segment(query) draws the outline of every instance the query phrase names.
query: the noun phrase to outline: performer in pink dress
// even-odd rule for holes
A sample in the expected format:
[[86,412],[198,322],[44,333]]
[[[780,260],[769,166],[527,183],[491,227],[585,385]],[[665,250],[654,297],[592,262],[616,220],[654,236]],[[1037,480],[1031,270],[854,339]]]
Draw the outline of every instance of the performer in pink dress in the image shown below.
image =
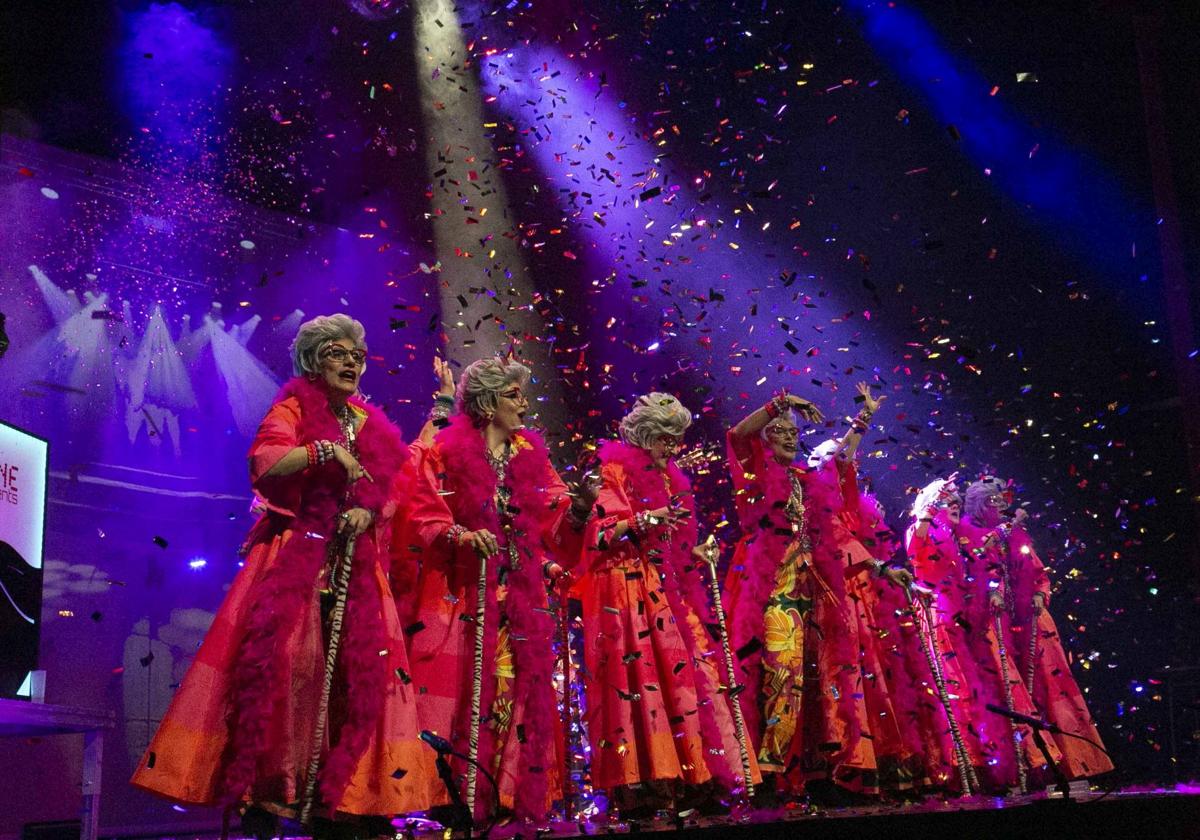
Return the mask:
[[800,769],[814,795],[842,796],[832,787],[860,795],[907,791],[927,784],[926,757],[905,732],[913,722],[900,713],[914,702],[899,695],[910,688],[894,648],[901,642],[888,628],[880,602],[890,584],[905,586],[912,582],[909,571],[887,565],[890,539],[880,523],[878,507],[861,498],[854,456],[871,419],[887,397],[875,398],[865,382],[857,386],[863,407],[843,437],[823,443],[810,455],[807,510],[813,535],[812,577],[816,584],[807,630],[800,759]]
[[[553,469],[542,437],[526,426],[528,367],[499,357],[475,362],[465,369],[459,382],[456,414],[422,453],[409,507],[409,537],[423,552],[407,634],[410,640],[413,682],[419,699],[422,725],[451,742],[461,754],[470,754],[471,738],[477,738],[479,763],[497,777],[501,808],[535,822],[544,820],[562,788],[562,734],[553,683],[555,619],[548,606],[547,583],[579,558],[584,527],[598,488],[588,484],[570,491]],[[474,673],[480,568],[485,571],[482,672]],[[481,777],[477,779],[476,815],[487,814],[494,797],[490,785]],[[477,698],[482,720],[473,722],[472,707]]]
[[[1111,770],[1114,766],[1102,749],[1101,738],[1074,677],[1054,621],[1047,609],[1051,596],[1048,574],[1023,526],[1028,513],[1020,507],[1010,520],[1002,512],[1013,503],[1002,481],[987,476],[969,486],[966,495],[967,520],[959,524],[958,531],[966,549],[986,563],[995,584],[990,602],[1002,625],[1004,646],[1011,660],[1010,679],[1017,694],[1036,707],[1035,713],[1072,735],[1055,735],[1051,744],[1058,765],[1068,778],[1091,777]],[[1034,759],[1030,766],[1035,767],[1043,763]]]
[[691,482],[672,460],[692,420],[688,410],[669,394],[653,393],[640,397],[620,424],[622,441],[604,443],[599,450],[601,488],[594,521],[589,528],[580,580],[575,588],[583,603],[587,701],[587,727],[591,744],[593,785],[611,793],[615,805],[627,815],[679,803],[682,797],[711,795],[713,789],[696,790],[714,778],[720,790],[740,790],[747,771],[755,784],[761,779],[751,752],[744,767],[727,694],[720,690],[723,682],[705,587],[706,562],[698,544]]
[[[953,529],[966,563],[966,580],[974,585],[974,592],[966,598],[964,615],[977,677],[976,686],[983,703],[1010,708],[1020,713],[1033,715],[1037,712],[1023,681],[1007,625],[1011,623],[1010,589],[1004,586],[1004,567],[994,544],[1002,538],[1001,513],[1009,504],[998,481],[986,484],[977,482],[968,487],[964,497],[964,515]],[[1030,773],[1044,769],[1046,763],[1025,725],[1011,724],[993,713],[988,713],[978,721],[985,748],[989,753],[989,765],[984,784],[993,788],[1022,791],[1031,785]],[[1060,756],[1056,746],[1050,742],[1052,757],[1057,761]],[[997,625],[1005,627],[1004,633],[996,634]],[[1008,747],[1001,746],[1007,739]]]
[[[955,530],[960,520],[962,500],[953,476],[935,480],[920,491],[912,507],[913,521],[906,532],[906,549],[919,592],[912,621],[933,620],[919,629],[925,634],[920,643],[937,652],[935,667],[939,667],[957,734],[951,731],[951,720],[944,716],[934,716],[939,723],[943,755],[956,766],[966,762],[967,788],[987,778],[987,768],[996,763],[998,750],[1011,755],[1012,747],[1007,722],[987,713],[983,705],[989,695],[980,690],[984,677],[978,673],[972,653],[968,616],[974,613],[972,599],[978,596],[974,579],[976,563],[960,549]],[[934,674],[926,674],[926,680],[935,680]],[[922,601],[931,608],[925,613]]]
[[796,463],[799,430],[795,415],[815,424],[823,420],[820,411],[809,402],[784,391],[737,423],[727,434],[727,457],[741,533],[725,576],[725,603],[729,618],[731,643],[737,659],[737,678],[743,689],[741,704],[760,769],[779,793],[799,792],[803,779],[785,772],[800,760],[795,747],[800,720],[805,646],[805,622],[813,602],[811,504],[805,490],[808,477],[803,462]]
[[185,803],[231,804],[246,800],[258,809],[260,822],[250,830],[266,833],[261,810],[292,817],[330,818],[375,817],[386,831],[391,815],[428,808],[439,785],[428,749],[418,740],[417,696],[408,678],[409,662],[385,572],[391,523],[408,450],[394,424],[357,394],[366,361],[362,324],[344,315],[314,318],[301,326],[293,346],[294,378],[284,386],[261,425],[250,450],[250,475],[266,509],[244,544],[245,561],[133,779],[135,785]]

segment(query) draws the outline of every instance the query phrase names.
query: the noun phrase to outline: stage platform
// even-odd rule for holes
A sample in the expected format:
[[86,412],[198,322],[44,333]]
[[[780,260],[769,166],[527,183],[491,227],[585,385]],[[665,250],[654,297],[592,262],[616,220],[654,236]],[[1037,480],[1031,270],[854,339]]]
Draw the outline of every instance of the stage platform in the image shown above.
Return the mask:
[[683,821],[682,826],[666,822],[617,828],[631,834],[683,840],[758,840],[792,836],[809,840],[863,840],[867,838],[920,838],[924,840],[972,840],[979,838],[1021,838],[1048,840],[1076,838],[1135,838],[1162,840],[1200,838],[1200,787],[1171,790],[1137,790],[1088,794],[1070,802],[1040,794],[1004,799],[984,797],[949,801],[931,800],[915,803],[856,808],[822,809],[812,812],[755,812],[740,821],[728,818]]
[[[996,837],[1022,840],[1079,840],[1101,838],[1138,838],[1142,840],[1200,840],[1200,783],[1169,788],[1143,788],[1088,792],[1069,802],[1039,794],[1006,798],[980,797],[946,801],[930,798],[920,802],[844,808],[757,810],[735,817],[657,819],[638,822],[606,822],[560,823],[542,830],[511,824],[495,827],[490,836],[496,840],[548,840],[552,838],[611,835],[652,837],[661,840],[765,840],[782,836],[813,840],[891,840],[895,838],[919,838],[923,840],[991,840]],[[161,833],[102,831],[102,837],[117,840],[147,840],[153,838],[187,840],[218,840],[216,827],[210,831]],[[418,840],[445,836],[444,832],[429,822],[396,820],[398,834]],[[291,828],[283,840],[300,838]],[[244,838],[236,829],[231,837]]]

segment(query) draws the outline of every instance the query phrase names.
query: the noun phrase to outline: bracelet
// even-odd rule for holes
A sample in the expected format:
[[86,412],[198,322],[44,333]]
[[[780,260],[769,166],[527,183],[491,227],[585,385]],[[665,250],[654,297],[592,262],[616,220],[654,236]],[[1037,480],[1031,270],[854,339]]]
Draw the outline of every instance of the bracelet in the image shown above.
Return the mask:
[[309,469],[317,465],[318,461],[318,456],[316,444],[312,442],[308,442],[305,446],[307,465]]
[[773,420],[786,413],[790,408],[790,403],[786,389],[783,389],[764,404],[763,408],[767,413],[770,419]]
[[454,397],[440,394],[436,394],[434,398],[435,405],[439,403],[448,407],[452,408],[454,404]]
[[651,527],[649,514],[645,511],[639,511],[633,516],[632,528],[637,535],[641,536],[645,536]]
[[319,440],[309,444],[313,449],[313,457],[317,465],[322,465],[327,462],[334,459],[336,454],[334,444],[327,440]]
[[464,526],[460,524],[453,524],[446,530],[445,534],[446,538],[450,544],[456,546],[460,543],[462,536],[468,533],[468,529]]

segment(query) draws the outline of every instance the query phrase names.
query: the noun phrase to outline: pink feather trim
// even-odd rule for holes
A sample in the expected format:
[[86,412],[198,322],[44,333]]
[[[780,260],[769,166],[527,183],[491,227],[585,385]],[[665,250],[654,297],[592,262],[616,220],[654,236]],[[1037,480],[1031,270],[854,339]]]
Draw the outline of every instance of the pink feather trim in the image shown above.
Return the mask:
[[[246,609],[247,620],[233,669],[229,701],[229,738],[220,790],[224,801],[235,802],[253,787],[257,761],[270,746],[268,728],[289,689],[278,676],[278,662],[284,654],[282,647],[313,594],[313,586],[334,533],[337,512],[342,509],[345,477],[341,466],[332,462],[297,474],[296,480],[302,483],[301,501],[296,517],[278,530],[292,530],[292,537],[284,543],[274,566],[264,576]],[[384,555],[376,544],[374,530],[369,530],[357,539],[339,665],[341,676],[352,675],[356,691],[348,692],[345,722],[331,736],[332,747],[322,767],[318,785],[327,807],[336,807],[382,713],[388,678],[388,658],[378,654],[389,645],[372,576]],[[387,495],[386,477],[397,474],[409,456],[398,429],[375,407],[353,400],[368,416],[357,441],[359,461],[380,484],[355,490],[350,506],[359,505],[379,514]],[[337,439],[341,432],[323,390],[299,376],[284,385],[275,401],[297,398],[301,409],[297,445],[320,439]]]
[[[520,568],[509,572],[504,610],[515,662],[514,709],[521,709],[520,757],[513,809],[519,818],[542,819],[545,815],[551,762],[555,762],[559,721],[552,679],[555,657],[548,640],[554,637],[555,621],[549,610],[542,566],[551,556],[542,539],[562,513],[554,511],[547,485],[554,475],[546,446],[538,433],[527,429],[513,435],[517,451],[509,462],[505,480],[511,489],[510,506],[517,511],[512,525],[520,559]],[[458,415],[438,434],[435,444],[442,456],[445,488],[452,493],[445,497],[457,523],[475,531],[484,527],[501,536],[502,529],[494,501],[498,482],[486,458],[483,434],[464,416]],[[494,662],[499,610],[497,602],[496,563],[489,566],[489,597],[485,618],[485,663]],[[490,768],[497,746],[489,728],[481,732],[479,761]],[[484,678],[483,709],[490,709],[495,695],[495,679]]]

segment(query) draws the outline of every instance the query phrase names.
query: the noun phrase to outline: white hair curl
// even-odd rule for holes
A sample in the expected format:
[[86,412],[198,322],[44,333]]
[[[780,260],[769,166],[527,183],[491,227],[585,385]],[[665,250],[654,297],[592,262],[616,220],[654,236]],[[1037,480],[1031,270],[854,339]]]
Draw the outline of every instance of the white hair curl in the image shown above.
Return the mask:
[[294,375],[317,374],[320,368],[320,354],[328,344],[343,339],[351,341],[356,348],[365,349],[365,330],[361,322],[345,314],[340,313],[332,315],[316,317],[301,324],[291,346]]
[[963,507],[965,512],[970,519],[977,521],[984,521],[984,514],[988,506],[988,501],[992,496],[1003,494],[1007,488],[1004,482],[995,476],[985,476],[966,487]]
[[683,437],[692,422],[691,412],[672,395],[661,392],[653,392],[637,398],[632,409],[622,418],[619,429],[621,438],[627,443],[647,450],[655,440],[664,435]]
[[514,384],[525,385],[531,377],[531,370],[525,365],[505,357],[498,356],[475,361],[465,368],[460,378],[456,395],[456,406],[458,411],[477,421],[483,420],[496,411],[499,393]]
[[940,502],[946,503],[955,502],[962,503],[961,495],[952,477],[951,479],[936,479],[925,486],[917,495],[910,512],[912,517],[916,518],[926,511],[938,506]]

